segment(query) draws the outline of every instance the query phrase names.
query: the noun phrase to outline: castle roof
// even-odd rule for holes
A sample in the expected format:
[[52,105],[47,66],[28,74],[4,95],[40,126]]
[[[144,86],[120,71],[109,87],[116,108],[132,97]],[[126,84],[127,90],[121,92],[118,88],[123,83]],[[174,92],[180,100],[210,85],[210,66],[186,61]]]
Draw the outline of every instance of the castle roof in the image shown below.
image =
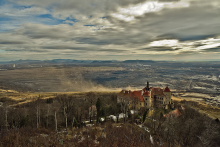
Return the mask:
[[146,90],[143,95],[143,96],[147,96],[150,97],[150,95],[149,91]]
[[120,96],[127,98],[138,98],[140,102],[141,101],[144,102],[144,100],[143,96],[147,96],[150,97],[156,95],[165,96],[164,93],[165,92],[171,92],[169,88],[167,86],[164,90],[158,87],[150,87],[151,94],[146,88],[146,87],[141,90],[137,91],[131,91],[123,90],[119,93],[117,94]]
[[152,88],[151,95],[158,95],[165,96],[163,93],[163,89],[156,87],[158,88]]
[[168,85],[164,90],[164,92],[171,92],[169,88],[168,89]]
[[133,97],[136,98],[140,99],[138,100],[144,102],[143,95],[142,94],[142,90],[138,91],[133,91],[132,94],[133,92]]
[[131,91],[129,90],[130,91],[124,90],[123,90],[119,93],[118,94],[119,96],[127,98],[131,98],[133,95]]

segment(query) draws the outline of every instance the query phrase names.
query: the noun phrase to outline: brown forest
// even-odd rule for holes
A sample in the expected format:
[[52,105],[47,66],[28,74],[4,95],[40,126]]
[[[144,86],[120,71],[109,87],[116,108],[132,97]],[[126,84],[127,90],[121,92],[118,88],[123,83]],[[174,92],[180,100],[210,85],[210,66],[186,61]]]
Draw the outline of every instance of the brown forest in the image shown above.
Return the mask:
[[[128,110],[128,118],[124,119],[117,117],[120,113],[124,112],[122,105],[117,104],[117,95],[114,93],[97,93],[90,92],[86,93],[54,95],[56,96],[54,98],[42,99],[40,94],[34,101],[20,105],[10,107],[5,103],[0,109],[0,123],[1,127],[0,138],[0,146],[92,146],[116,146],[120,147],[125,146],[149,146],[186,147],[184,146],[193,147],[213,147],[220,146],[220,124],[218,120],[214,120],[205,115],[200,113],[183,102],[175,103],[175,108],[179,110],[182,115],[174,117],[175,116],[166,117],[166,114],[172,111],[156,108],[152,111],[146,110],[141,111],[137,114],[131,114]],[[97,108],[97,116],[91,116],[88,108],[95,104]],[[114,114],[117,118],[116,122],[107,116]],[[180,105],[184,106],[184,111]],[[100,121],[102,117],[104,121]]]

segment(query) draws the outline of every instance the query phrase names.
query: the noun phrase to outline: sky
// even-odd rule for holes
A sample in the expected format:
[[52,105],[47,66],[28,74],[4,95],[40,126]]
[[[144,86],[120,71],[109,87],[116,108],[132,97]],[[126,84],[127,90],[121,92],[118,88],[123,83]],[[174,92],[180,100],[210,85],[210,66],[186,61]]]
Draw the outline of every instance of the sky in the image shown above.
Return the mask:
[[220,61],[220,0],[120,0],[0,0],[0,61],[23,60],[40,60],[63,59],[90,60],[156,60],[179,61]]

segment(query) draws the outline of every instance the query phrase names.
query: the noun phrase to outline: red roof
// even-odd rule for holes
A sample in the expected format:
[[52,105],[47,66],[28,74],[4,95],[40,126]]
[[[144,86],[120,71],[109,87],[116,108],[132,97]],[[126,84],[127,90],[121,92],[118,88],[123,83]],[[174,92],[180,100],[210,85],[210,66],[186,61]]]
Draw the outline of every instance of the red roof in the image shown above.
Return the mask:
[[168,113],[169,114],[163,115],[166,117],[177,117],[181,115],[182,115],[182,114],[181,110],[185,110],[185,108],[181,106],[181,108],[175,110]]
[[164,96],[163,91],[163,89],[159,88],[152,88],[151,94],[152,96],[155,95],[159,95]]
[[117,95],[125,97],[131,97],[132,96],[132,92],[131,91],[123,90]]
[[169,88],[167,86],[164,90],[158,87],[159,88],[150,87],[151,93],[150,95],[150,92],[146,90],[146,86],[144,89],[137,91],[133,91],[133,92],[129,90],[130,91],[124,90],[123,90],[119,93],[117,94],[120,96],[130,98],[138,98],[140,102],[141,101],[144,102],[144,100],[143,96],[152,96],[157,95],[166,96],[162,93],[165,92],[171,92]]
[[133,93],[133,97],[140,99],[138,100],[144,102],[144,100],[142,94],[142,90],[138,91],[131,92]]
[[164,91],[165,92],[171,92],[169,88],[167,87],[169,86],[167,86]]
[[117,95],[129,98],[134,97],[132,98],[137,98],[141,101],[144,101],[142,94],[142,90],[138,91],[132,91],[134,92],[131,91],[123,90]]
[[144,96],[149,96],[150,98],[150,94],[149,91],[145,91],[143,95]]

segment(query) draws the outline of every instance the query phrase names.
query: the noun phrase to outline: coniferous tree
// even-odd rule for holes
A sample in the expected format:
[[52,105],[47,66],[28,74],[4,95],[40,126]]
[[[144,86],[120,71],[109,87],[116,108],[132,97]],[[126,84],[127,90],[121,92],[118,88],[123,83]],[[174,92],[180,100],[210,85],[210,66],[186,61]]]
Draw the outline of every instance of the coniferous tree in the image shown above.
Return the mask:
[[97,115],[97,120],[98,122],[100,115],[101,117],[101,102],[100,98],[98,98],[96,103]]
[[143,123],[145,121],[146,117],[147,114],[149,109],[148,109],[144,112],[143,117]]

